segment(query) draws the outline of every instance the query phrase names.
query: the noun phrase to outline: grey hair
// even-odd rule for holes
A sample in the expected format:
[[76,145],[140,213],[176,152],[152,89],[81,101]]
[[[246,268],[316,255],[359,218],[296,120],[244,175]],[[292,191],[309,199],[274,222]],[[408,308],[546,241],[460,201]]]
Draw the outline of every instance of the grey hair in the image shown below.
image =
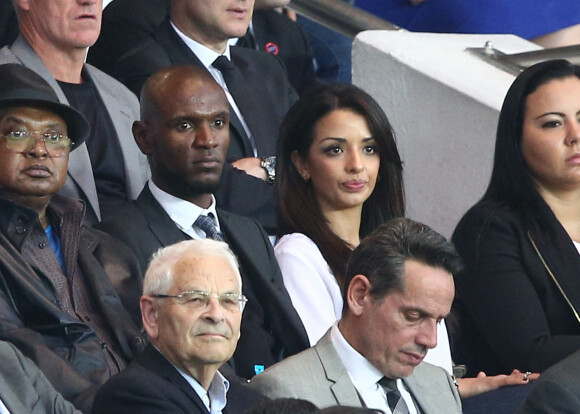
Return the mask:
[[200,240],[186,240],[160,249],[153,254],[145,275],[143,285],[143,295],[160,294],[167,294],[173,283],[174,271],[175,265],[181,261],[186,255],[189,258],[202,258],[210,256],[225,258],[231,266],[237,277],[241,293],[242,286],[242,282],[237,258],[225,242],[217,241],[210,239],[202,239]]

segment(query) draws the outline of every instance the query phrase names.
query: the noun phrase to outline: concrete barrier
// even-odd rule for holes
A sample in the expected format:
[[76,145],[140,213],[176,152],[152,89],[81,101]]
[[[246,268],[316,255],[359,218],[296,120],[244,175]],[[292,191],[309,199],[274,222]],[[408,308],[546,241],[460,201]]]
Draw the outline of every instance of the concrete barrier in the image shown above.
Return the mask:
[[426,223],[449,238],[465,211],[482,196],[490,178],[498,116],[505,94],[514,79],[513,75],[491,65],[466,52],[466,48],[481,47],[490,40],[495,48],[505,53],[515,53],[539,49],[536,45],[518,37],[510,35],[471,35],[414,33],[401,30],[397,31],[368,31],[357,35],[353,45],[353,83],[368,92],[381,104],[394,128],[400,153],[403,160],[408,216]]

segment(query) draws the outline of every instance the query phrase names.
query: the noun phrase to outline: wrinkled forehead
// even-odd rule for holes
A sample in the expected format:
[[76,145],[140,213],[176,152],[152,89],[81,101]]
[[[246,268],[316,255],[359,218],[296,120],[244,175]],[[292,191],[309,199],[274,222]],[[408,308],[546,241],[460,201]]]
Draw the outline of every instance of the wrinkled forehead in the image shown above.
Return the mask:
[[192,290],[204,290],[202,291],[221,293],[232,292],[241,293],[241,282],[239,274],[229,261],[225,257],[217,256],[192,257],[184,256],[173,267],[174,276],[172,289],[181,291]]

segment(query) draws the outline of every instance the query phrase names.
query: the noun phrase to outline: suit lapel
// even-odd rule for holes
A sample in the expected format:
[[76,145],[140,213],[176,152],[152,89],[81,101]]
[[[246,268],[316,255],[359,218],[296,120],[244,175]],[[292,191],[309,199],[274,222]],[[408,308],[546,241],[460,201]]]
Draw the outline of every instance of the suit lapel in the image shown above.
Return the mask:
[[544,263],[544,266],[570,307],[576,318],[580,324],[580,279],[580,257],[577,250],[569,236],[558,220],[557,220],[549,206],[542,201],[542,214],[550,220],[551,227],[555,232],[548,240],[543,232],[539,232],[531,230],[528,235],[530,240],[537,249],[537,254]]
[[343,365],[334,347],[330,338],[330,328],[315,346],[315,349],[326,374],[327,379],[331,382],[330,389],[336,400],[338,405],[361,407],[362,405],[359,395]]
[[459,400],[455,386],[441,377],[434,377],[430,371],[426,369],[427,364],[423,363],[415,367],[411,375],[402,379],[422,413],[448,413],[457,412],[457,403],[452,396]]
[[188,239],[188,236],[178,229],[176,225],[173,221],[153,196],[149,189],[149,185],[145,185],[143,190],[135,202],[136,206],[146,219],[149,225],[151,231],[159,241],[160,246],[167,246]]
[[[248,59],[247,53],[257,53],[244,48],[238,48],[234,47],[230,49],[232,62],[239,70],[243,79],[247,82],[246,90],[253,95],[252,98],[260,102],[261,116],[260,121],[255,124],[252,131],[254,140],[259,154],[275,154],[276,150],[278,119],[273,109],[278,104],[275,102],[271,102],[267,93],[259,93],[266,88],[264,82],[256,72],[255,74],[256,62],[251,63]],[[256,79],[260,79],[260,83],[255,82]]]
[[[96,215],[100,221],[100,210],[97,196],[96,187],[92,173],[92,168],[87,168],[91,163],[86,145],[84,143],[70,153],[68,165],[68,173],[81,189]],[[38,56],[22,36],[19,36],[10,49],[13,53],[23,65],[35,71],[46,80],[56,93],[60,102],[65,104],[69,104],[67,99],[58,83]]]
[[142,353],[137,356],[136,360],[147,369],[157,375],[170,381],[182,391],[185,396],[190,400],[201,410],[206,413],[209,413],[199,396],[191,386],[168,360],[154,347],[150,344]]

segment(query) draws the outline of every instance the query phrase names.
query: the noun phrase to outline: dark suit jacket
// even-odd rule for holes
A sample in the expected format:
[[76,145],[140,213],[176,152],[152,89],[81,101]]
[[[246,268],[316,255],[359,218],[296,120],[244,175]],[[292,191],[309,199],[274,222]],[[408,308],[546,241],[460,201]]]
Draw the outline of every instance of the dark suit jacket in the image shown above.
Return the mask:
[[[285,286],[269,240],[263,229],[255,220],[230,213],[217,209],[221,229],[230,247],[239,260],[245,292],[250,285],[264,312],[264,321],[258,322],[249,319],[250,313],[244,312],[242,323],[242,333],[234,358],[238,375],[248,378],[248,366],[253,372],[253,365],[264,361],[267,365],[280,360],[284,357],[301,351],[309,346],[306,333],[298,315],[293,307]],[[160,248],[189,238],[175,224],[152,195],[147,185],[137,199],[126,207],[116,216],[101,222],[97,227],[124,242],[134,251],[144,270],[147,265],[151,254]],[[271,334],[275,341],[273,348],[256,340],[260,336],[252,330],[257,324]]]
[[453,357],[456,363],[467,364],[469,374],[473,375],[482,370],[491,375],[510,372],[515,368],[525,371],[541,372],[580,348],[580,257],[573,243],[548,206],[540,199],[541,214],[550,221],[551,234],[527,228],[513,210],[507,207],[489,203],[479,203],[467,213],[456,228],[453,238],[456,248],[466,264],[466,271],[456,276],[456,299],[453,313],[458,316],[459,328],[457,332],[450,323]]
[[[287,69],[289,82],[300,95],[317,84],[314,68],[314,54],[307,36],[300,26],[286,16],[274,10],[264,10],[254,10],[252,22],[256,49],[262,51],[276,55],[283,61]],[[244,37],[240,41],[243,46]]]
[[[166,18],[169,12],[169,0],[114,0],[103,10],[102,26],[100,35],[96,43],[89,50],[87,61],[93,65],[108,73],[112,71],[120,57],[134,47],[144,38],[150,35]],[[313,52],[308,39],[301,27],[284,15],[273,10],[262,9],[254,11],[252,22],[256,44],[252,45],[241,40],[240,45],[275,54],[285,63],[290,84],[300,93],[313,85],[315,81]],[[11,0],[3,0],[7,3],[11,4]],[[139,13],[135,13],[136,8],[140,9]]]
[[[197,414],[207,414],[208,411],[199,396],[191,386],[168,360],[150,344],[127,368],[104,385],[96,396],[92,411],[93,414]],[[227,393],[227,404],[222,413],[227,414],[240,414],[254,404],[266,398],[234,381],[230,381],[230,387]]]
[[17,19],[12,0],[0,0],[0,47],[6,46],[12,44],[17,37],[19,32]]

